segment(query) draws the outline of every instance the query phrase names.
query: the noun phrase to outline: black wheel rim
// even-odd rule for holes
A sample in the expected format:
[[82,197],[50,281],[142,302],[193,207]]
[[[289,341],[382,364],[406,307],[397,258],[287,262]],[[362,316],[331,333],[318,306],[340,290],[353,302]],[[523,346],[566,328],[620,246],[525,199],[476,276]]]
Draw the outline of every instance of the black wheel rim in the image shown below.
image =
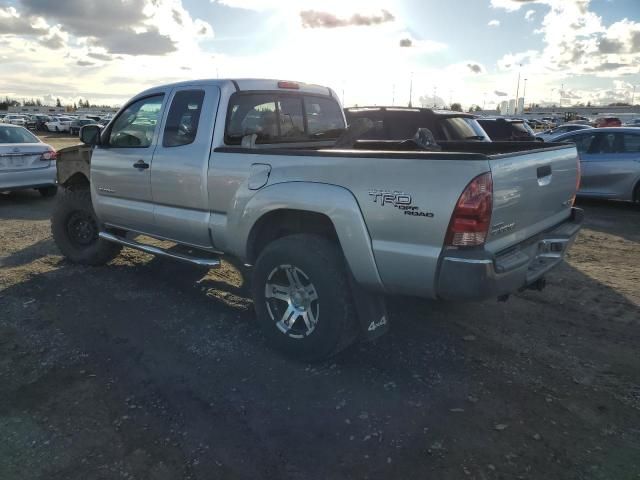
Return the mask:
[[69,217],[67,223],[67,233],[70,240],[76,247],[86,247],[96,242],[98,238],[98,230],[96,222],[94,218],[90,213],[81,211],[75,211]]

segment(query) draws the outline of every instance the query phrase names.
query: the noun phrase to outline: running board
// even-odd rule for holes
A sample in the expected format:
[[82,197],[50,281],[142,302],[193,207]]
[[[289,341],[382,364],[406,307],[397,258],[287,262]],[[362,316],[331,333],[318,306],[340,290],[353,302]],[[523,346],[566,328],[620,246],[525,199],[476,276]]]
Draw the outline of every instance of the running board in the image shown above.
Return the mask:
[[219,259],[215,258],[200,258],[172,252],[164,249],[146,244],[139,243],[107,232],[101,231],[99,233],[99,237],[104,240],[132,248],[155,255],[161,256],[207,268],[219,268],[221,263]]

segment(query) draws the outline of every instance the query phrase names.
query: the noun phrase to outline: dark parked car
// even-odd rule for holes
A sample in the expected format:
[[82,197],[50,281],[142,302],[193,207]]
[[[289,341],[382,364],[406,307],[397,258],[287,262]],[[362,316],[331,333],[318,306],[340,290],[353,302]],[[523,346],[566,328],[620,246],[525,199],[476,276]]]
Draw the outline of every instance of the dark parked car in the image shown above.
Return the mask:
[[78,135],[80,131],[80,130],[83,126],[96,123],[97,122],[92,119],[76,119],[78,120],[73,120],[70,125],[70,134],[73,135]]
[[33,115],[33,117],[35,121],[35,130],[38,131],[47,131],[47,129],[45,125],[45,123],[51,121],[51,117],[50,117],[46,115],[36,114],[37,115]]
[[428,128],[436,141],[489,141],[487,134],[477,122],[474,115],[454,111],[434,110],[423,108],[397,107],[354,107],[345,109],[347,125],[364,118],[371,120],[374,124],[373,128],[359,138],[366,140],[403,140],[412,138],[420,128]]
[[543,141],[536,138],[535,133],[531,128],[524,120],[516,119],[479,117],[478,122],[488,135],[492,141]]

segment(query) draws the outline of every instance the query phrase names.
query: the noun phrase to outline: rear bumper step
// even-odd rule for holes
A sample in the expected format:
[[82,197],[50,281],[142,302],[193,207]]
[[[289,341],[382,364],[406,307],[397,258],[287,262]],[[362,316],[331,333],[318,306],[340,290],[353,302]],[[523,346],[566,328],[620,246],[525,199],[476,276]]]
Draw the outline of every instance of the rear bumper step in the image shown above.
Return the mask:
[[157,247],[127,239],[111,233],[102,231],[98,233],[100,238],[110,242],[116,243],[148,253],[169,258],[180,261],[203,267],[212,268],[219,268],[221,263],[219,258],[214,258],[195,257],[173,252]]

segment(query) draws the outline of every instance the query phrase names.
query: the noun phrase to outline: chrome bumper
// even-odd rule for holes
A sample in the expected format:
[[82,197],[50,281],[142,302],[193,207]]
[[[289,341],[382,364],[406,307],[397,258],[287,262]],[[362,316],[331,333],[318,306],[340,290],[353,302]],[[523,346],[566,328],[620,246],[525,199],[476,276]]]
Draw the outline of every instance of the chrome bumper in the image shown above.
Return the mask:
[[566,253],[575,240],[580,229],[584,217],[582,209],[573,208],[570,218],[550,230],[497,254],[482,251],[468,250],[445,251],[439,269],[437,285],[437,297],[448,300],[479,300],[498,297],[512,293],[527,287],[541,278],[552,269],[561,263]]

